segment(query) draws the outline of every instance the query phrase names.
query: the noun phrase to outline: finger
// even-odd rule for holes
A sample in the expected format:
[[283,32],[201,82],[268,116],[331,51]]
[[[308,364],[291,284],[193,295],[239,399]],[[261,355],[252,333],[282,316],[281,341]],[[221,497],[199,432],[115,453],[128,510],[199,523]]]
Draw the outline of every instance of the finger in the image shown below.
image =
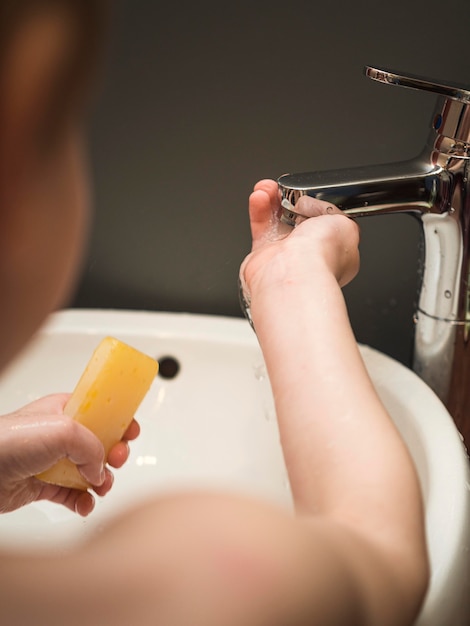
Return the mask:
[[64,506],[73,512],[75,512],[82,516],[86,516],[90,514],[94,508],[95,504],[95,500],[92,494],[86,491],[82,491],[43,483],[39,494],[36,500],[46,500]]
[[93,496],[88,492],[82,492],[76,496],[74,505],[76,513],[83,517],[88,516],[93,510],[95,506],[95,500]]
[[114,482],[114,476],[112,472],[107,468],[105,474],[106,474],[105,479],[101,485],[93,488],[94,492],[101,497],[107,494],[111,489]]
[[125,440],[119,442],[114,446],[110,450],[107,461],[110,466],[116,468],[120,468],[127,460],[129,456],[129,446]]
[[271,208],[272,213],[276,213],[280,206],[280,194],[278,184],[274,180],[270,179],[263,179],[258,182],[254,187],[254,191],[262,190],[269,196]]
[[134,418],[124,434],[123,437],[124,440],[129,441],[135,440],[140,434],[140,426],[138,422],[137,422]]
[[87,481],[93,485],[98,485],[102,484],[105,478],[104,457],[104,449],[101,442],[91,431],[74,420],[70,419],[69,427],[65,431],[63,444],[65,451],[65,455],[76,465],[80,472]]
[[270,227],[272,217],[271,200],[268,193],[262,189],[258,189],[251,194],[249,198],[249,212],[252,240],[252,246],[254,250],[264,239]]
[[136,439],[140,433],[140,424],[135,420],[133,420],[124,434],[122,440],[112,447],[108,455],[107,461],[109,465],[115,468],[120,468],[128,459],[130,450],[127,442]]
[[16,455],[17,472],[23,473],[25,478],[39,473],[51,467],[62,458],[67,458],[77,466],[87,481],[93,484],[100,484],[104,478],[104,451],[102,443],[91,431],[68,416],[58,413],[42,415],[30,405],[26,408],[5,417],[10,439],[18,451]]
[[[43,465],[51,465],[61,458],[66,457],[76,464],[80,472],[87,481],[94,485],[101,485],[105,477],[104,468],[104,450],[101,442],[91,431],[63,414],[63,409],[71,394],[64,393],[62,394],[51,394],[30,403],[21,409],[22,414],[36,417],[29,427],[38,429],[38,437],[47,437],[47,445],[42,446],[40,459],[35,461],[41,466],[37,468],[38,473],[44,469]],[[138,436],[139,428],[137,423],[129,427],[130,439]],[[48,414],[48,419],[37,420],[36,416],[41,413]]]
[[311,197],[307,195],[304,195],[299,198],[296,203],[294,208],[295,212],[304,217],[316,217],[322,215],[327,215],[342,214],[341,210],[331,203]]

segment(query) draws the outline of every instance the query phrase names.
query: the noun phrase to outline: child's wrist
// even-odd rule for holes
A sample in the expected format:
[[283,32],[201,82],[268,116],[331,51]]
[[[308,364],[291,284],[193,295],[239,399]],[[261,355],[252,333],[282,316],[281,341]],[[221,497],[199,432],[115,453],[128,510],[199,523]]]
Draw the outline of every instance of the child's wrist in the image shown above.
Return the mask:
[[327,264],[319,258],[314,267],[298,264],[292,268],[289,268],[289,264],[284,264],[280,271],[276,271],[272,268],[263,271],[253,276],[248,280],[243,282],[246,292],[252,299],[263,296],[264,297],[268,296],[278,299],[283,292],[296,293],[305,293],[311,290],[317,293],[327,285],[331,288],[332,284],[338,286],[338,282],[334,274]]

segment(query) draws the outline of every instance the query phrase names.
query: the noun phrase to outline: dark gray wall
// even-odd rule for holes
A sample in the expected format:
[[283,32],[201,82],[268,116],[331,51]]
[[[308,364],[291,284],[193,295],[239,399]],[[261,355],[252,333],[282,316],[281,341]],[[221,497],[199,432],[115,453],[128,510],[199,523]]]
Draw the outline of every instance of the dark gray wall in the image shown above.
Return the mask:
[[[433,95],[379,85],[363,77],[363,66],[368,63],[470,84],[468,41],[469,0],[376,2],[356,1],[222,2],[122,0],[115,3],[114,25],[105,76],[95,112],[91,136],[95,198],[94,230],[75,306],[134,308],[239,315],[237,280],[239,263],[250,247],[246,210],[248,194],[256,180],[289,172],[401,160],[415,156],[425,140],[435,103]],[[420,240],[419,224],[410,216],[362,219],[362,274],[345,291],[357,338],[407,363],[410,359]]]

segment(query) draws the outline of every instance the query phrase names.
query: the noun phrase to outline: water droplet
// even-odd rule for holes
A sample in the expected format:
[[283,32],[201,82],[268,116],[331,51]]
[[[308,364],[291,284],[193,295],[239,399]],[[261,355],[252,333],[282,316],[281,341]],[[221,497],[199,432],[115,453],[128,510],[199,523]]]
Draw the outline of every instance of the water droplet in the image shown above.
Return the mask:
[[265,420],[269,422],[274,416],[273,412],[269,409],[265,409],[264,414]]
[[254,373],[256,380],[263,381],[266,377],[266,369],[264,364],[254,365]]

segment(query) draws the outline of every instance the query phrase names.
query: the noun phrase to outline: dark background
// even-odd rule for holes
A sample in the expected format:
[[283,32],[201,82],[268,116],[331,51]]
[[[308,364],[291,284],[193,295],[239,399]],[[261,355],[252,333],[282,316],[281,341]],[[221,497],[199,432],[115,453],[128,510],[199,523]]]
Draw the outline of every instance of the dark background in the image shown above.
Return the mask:
[[[91,135],[95,214],[93,234],[74,306],[179,311],[239,316],[237,280],[239,264],[250,246],[246,199],[257,179],[298,171],[327,169],[407,159],[418,153],[427,137],[436,100],[434,95],[381,85],[363,77],[365,63],[470,85],[470,56],[468,52],[469,0],[373,2],[306,2],[153,2],[149,0],[118,0],[115,7],[107,64],[94,113]],[[419,222],[407,215],[361,219],[361,274],[345,291],[356,337],[406,363],[410,361],[421,242]]]

